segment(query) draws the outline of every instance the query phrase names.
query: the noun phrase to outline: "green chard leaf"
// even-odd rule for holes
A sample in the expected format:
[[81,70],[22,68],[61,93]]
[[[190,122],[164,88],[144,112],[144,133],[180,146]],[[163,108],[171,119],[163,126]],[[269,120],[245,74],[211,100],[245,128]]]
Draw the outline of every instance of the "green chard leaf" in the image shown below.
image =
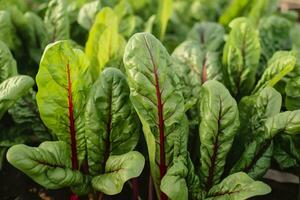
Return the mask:
[[67,9],[66,1],[64,0],[51,0],[48,5],[47,11],[46,11],[44,20],[45,22],[49,37],[52,42],[59,41],[57,40],[69,39],[70,37],[70,24]]
[[26,20],[25,29],[27,34],[24,34],[26,38],[25,38],[30,52],[30,56],[37,62],[40,60],[42,53],[43,50],[49,42],[50,40],[46,27],[43,21],[39,16],[32,12],[25,12],[24,16]]
[[266,87],[258,93],[254,95],[245,97],[240,101],[239,106],[241,125],[240,129],[241,133],[241,137],[247,138],[248,137],[252,138],[255,134],[259,134],[261,128],[263,130],[263,125],[265,121],[268,117],[271,117],[280,112],[282,102],[282,98],[279,92],[277,92],[274,88]]
[[31,77],[23,75],[18,75],[20,76],[14,76],[4,81],[0,84],[0,119],[1,119],[3,115],[10,107],[14,105],[14,103],[24,95],[29,92],[30,88],[34,85],[34,81]]
[[260,178],[265,174],[270,165],[270,160],[273,153],[273,140],[276,135],[283,134],[292,135],[296,135],[300,133],[300,111],[287,111],[285,112],[276,114],[271,117],[267,118],[264,124],[264,130],[260,132],[257,136],[253,138],[253,141],[247,144],[243,153],[240,159],[231,170],[231,173],[242,171],[246,172],[250,176],[255,179]]
[[40,116],[37,106],[36,99],[36,92],[32,90],[29,90],[29,92],[17,101],[8,111],[14,121],[18,126],[22,126],[28,128],[38,139],[42,141],[48,140],[52,139],[48,129],[46,128],[41,119]]
[[118,17],[111,8],[106,7],[102,9],[97,15],[94,24],[90,30],[88,39],[85,48],[85,52],[88,58],[91,62],[91,67],[94,80],[97,79],[101,71],[106,67],[112,66],[115,67],[120,68],[121,63],[125,45],[125,41],[123,37],[119,33],[118,29],[119,25]]
[[101,5],[100,1],[96,0],[96,1],[89,2],[85,4],[80,8],[77,19],[78,24],[80,25],[87,30],[90,30],[94,22],[97,12],[101,9]]
[[296,63],[296,59],[292,52],[282,51],[277,51],[268,62],[268,64],[265,70],[252,93],[254,94],[263,88],[267,86],[273,87],[276,83],[280,81],[283,77],[293,70]]
[[207,51],[213,52],[218,51],[222,48],[224,43],[225,29],[219,24],[212,22],[203,22],[201,23],[196,23],[188,34],[188,39],[194,40],[198,42],[197,44],[202,48],[203,48]]
[[255,181],[248,176],[244,173],[243,172],[239,172],[231,175],[227,177],[219,184],[214,186],[209,192],[205,200],[230,200],[245,200],[251,197],[267,194],[271,192],[271,188],[267,185],[264,183],[259,181]]
[[300,146],[299,148],[300,140],[300,135],[278,135],[274,140],[274,150],[273,157],[276,161],[282,170],[294,167],[299,167],[300,165]]
[[36,182],[41,185],[47,188],[52,189],[57,189],[68,186],[75,186],[80,184],[85,181],[86,177],[79,171],[72,170],[72,164],[69,158],[70,153],[70,149],[65,142],[61,141],[55,141],[53,142],[46,142],[42,143],[39,147],[29,147],[25,145],[21,144],[15,145],[8,150],[7,155],[7,160],[15,167],[23,172]]
[[226,26],[234,19],[241,16],[250,5],[253,2],[250,0],[232,0],[225,10],[224,11],[222,15],[220,16],[219,21],[222,25]]
[[[85,113],[86,125],[87,155],[89,166],[89,170],[92,175],[98,175],[93,184],[96,189],[107,194],[115,194],[120,192],[123,186],[124,182],[129,179],[126,178],[117,179],[109,183],[110,177],[114,179],[114,175],[110,175],[114,171],[119,170],[119,165],[115,166],[114,162],[119,162],[116,160],[125,160],[121,167],[125,167],[129,170],[142,170],[144,165],[140,157],[137,152],[133,153],[130,159],[136,158],[138,160],[131,160],[131,162],[135,162],[136,167],[135,169],[131,169],[130,163],[127,164],[130,153],[128,155],[114,156],[126,153],[134,149],[138,141],[140,132],[140,126],[138,117],[130,101],[129,96],[130,91],[126,81],[126,79],[122,72],[114,68],[107,68],[102,72],[100,76],[94,84],[91,90]],[[107,180],[103,181],[101,177],[106,177]],[[135,173],[134,177],[140,175]]]
[[286,96],[285,99],[285,105],[288,110],[295,110],[300,109],[300,76],[296,76],[298,77],[291,78],[287,83],[285,89]]
[[200,181],[207,192],[214,185],[219,182],[222,174],[223,173],[227,155],[230,149],[239,125],[239,116],[236,101],[231,96],[228,90],[220,83],[216,81],[207,81],[202,87],[200,93],[200,119],[199,134],[201,146],[200,147]]
[[[258,93],[254,95],[250,96],[243,97],[239,103],[239,113],[241,125],[237,135],[234,141],[233,147],[231,150],[231,157],[230,162],[233,166],[236,161],[240,159],[240,157],[244,150],[245,146],[249,144],[255,138],[261,134],[261,131],[264,131],[264,124],[267,118],[279,113],[281,108],[282,98],[279,92],[274,89],[270,87],[266,87]],[[254,141],[252,148],[248,151],[255,151],[255,148],[259,148],[259,141]],[[269,154],[266,160],[270,161],[270,157]]]
[[132,178],[138,177],[141,173],[144,167],[145,161],[143,155],[138,152],[134,151],[129,152],[122,155],[111,155],[107,160],[105,167],[105,174],[103,174],[96,176],[92,179],[92,184],[95,189],[109,195],[117,194],[121,192],[125,182]]
[[170,200],[176,200],[197,199],[201,200],[203,194],[201,190],[199,178],[195,173],[194,167],[192,162],[188,154],[184,155],[184,154],[174,158],[172,166],[168,170],[165,176],[163,177],[160,188],[168,196]]
[[10,12],[5,10],[0,10],[0,31],[1,29],[0,36],[0,40],[4,42],[8,47],[8,48],[12,50],[16,50],[21,46],[21,42],[19,38],[17,37],[16,30],[14,26],[12,21]]
[[137,123],[138,119],[133,107],[129,99],[129,89],[124,75],[118,69],[112,68],[106,68],[101,74],[92,87],[86,109],[85,117],[86,119],[86,129],[88,153],[88,158],[90,167],[90,171],[92,174],[103,173],[105,169],[105,163],[111,153],[113,156],[114,154],[118,155],[133,150],[137,143],[139,138],[139,124]]
[[215,52],[207,52],[203,50],[200,45],[196,42],[191,40],[187,40],[178,46],[173,52],[172,56],[177,64],[175,66],[175,71],[180,78],[182,84],[183,90],[182,88],[183,95],[186,101],[193,101],[194,99],[198,99],[199,93],[201,86],[205,81],[214,79],[218,80],[222,80],[222,72],[219,53]]
[[[124,62],[129,83],[131,100],[142,123],[145,136],[148,148],[151,172],[158,195],[161,180],[165,175],[168,167],[172,165],[173,157],[181,154],[187,147],[188,124],[184,109],[184,100],[180,90],[176,89],[179,82],[173,72],[173,63],[169,54],[160,42],[152,35],[148,33],[136,33],[129,41],[126,47],[124,57]],[[162,199],[167,197],[161,192]]]
[[69,41],[58,41],[47,46],[42,57],[39,70],[36,79],[38,90],[36,97],[41,118],[45,124],[60,141],[65,141],[69,146],[71,153],[67,159],[72,160],[72,166],[74,170],[78,170],[85,156],[86,144],[85,140],[84,117],[84,112],[88,93],[92,83],[89,68],[89,63],[82,51],[77,49],[73,49]]
[[173,0],[163,0],[159,1],[157,16],[159,31],[159,39],[162,41],[164,38],[167,27],[168,22],[171,16],[173,8]]
[[17,66],[16,62],[11,53],[9,49],[6,45],[6,44],[1,41],[0,42],[0,72],[1,70],[0,79],[0,83],[2,83],[2,82],[10,77],[17,75]]
[[272,16],[265,17],[260,20],[259,26],[260,44],[261,42],[262,51],[261,62],[260,60],[262,66],[260,66],[262,72],[263,72],[264,66],[276,51],[283,50],[287,50],[291,49],[292,45],[289,37],[286,37],[289,35],[292,25],[292,23],[287,19],[283,17],[276,15],[270,15]]
[[231,31],[228,37],[224,48],[223,55],[223,61],[225,77],[225,82],[227,87],[230,91],[232,95],[238,98],[248,94],[252,91],[255,81],[255,76],[259,61],[260,55],[260,45],[259,41],[258,32],[254,28],[249,20],[245,18],[237,18],[229,24]]

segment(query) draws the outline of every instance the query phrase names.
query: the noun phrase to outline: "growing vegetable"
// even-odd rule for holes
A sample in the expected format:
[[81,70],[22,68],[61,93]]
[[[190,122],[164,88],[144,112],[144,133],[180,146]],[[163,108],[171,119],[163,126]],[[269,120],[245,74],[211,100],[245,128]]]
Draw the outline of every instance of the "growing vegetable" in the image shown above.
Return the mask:
[[124,183],[128,180],[139,175],[144,165],[144,159],[141,154],[133,150],[138,140],[139,129],[135,119],[136,115],[129,101],[128,87],[125,79],[121,72],[116,69],[108,69],[104,71],[91,89],[92,81],[90,73],[89,62],[81,50],[73,48],[68,41],[61,41],[49,45],[44,52],[37,77],[38,92],[37,101],[42,120],[59,141],[45,142],[38,147],[29,147],[25,145],[17,145],[10,148],[7,154],[7,158],[10,163],[22,171],[38,183],[47,188],[54,189],[70,186],[73,192],[79,195],[86,194],[95,190],[110,195],[119,193],[122,189]]

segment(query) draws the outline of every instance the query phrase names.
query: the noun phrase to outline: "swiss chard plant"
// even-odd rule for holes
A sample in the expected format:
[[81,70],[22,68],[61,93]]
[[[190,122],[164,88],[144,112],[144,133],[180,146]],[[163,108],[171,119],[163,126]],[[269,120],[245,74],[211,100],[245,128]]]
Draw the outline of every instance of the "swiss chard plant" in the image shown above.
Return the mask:
[[36,79],[38,88],[37,97],[38,108],[42,119],[53,135],[58,141],[45,141],[37,147],[31,147],[21,144],[11,147],[7,153],[7,159],[14,166],[22,171],[35,181],[46,188],[56,189],[70,186],[73,192],[72,198],[77,198],[76,194],[81,195],[89,193],[99,192],[99,198],[103,198],[103,194],[112,195],[121,192],[124,183],[131,178],[139,176],[144,166],[144,157],[134,149],[139,139],[139,122],[136,114],[129,99],[129,89],[124,75],[119,70],[109,68],[103,71],[94,83],[92,81],[90,63],[86,56],[81,50],[74,48],[69,41],[60,41],[47,46],[40,63],[40,67]]
[[[215,80],[207,80],[200,88],[198,93],[199,143],[198,151],[200,152],[199,160],[192,161],[187,150],[189,126],[185,110],[185,102],[180,79],[174,72],[178,66],[159,41],[149,33],[138,33],[130,39],[125,49],[124,62],[130,89],[130,97],[142,123],[145,138],[147,143],[151,172],[157,195],[161,199],[223,199],[227,198],[238,199],[246,199],[256,195],[262,195],[270,192],[270,188],[262,182],[254,181],[262,177],[270,165],[270,161],[273,151],[273,142],[276,135],[293,136],[299,134],[300,111],[288,111],[280,113],[281,103],[281,95],[268,84],[262,84],[254,95],[246,97],[238,104],[224,85]],[[238,152],[242,154],[233,161],[235,148],[240,148]]]

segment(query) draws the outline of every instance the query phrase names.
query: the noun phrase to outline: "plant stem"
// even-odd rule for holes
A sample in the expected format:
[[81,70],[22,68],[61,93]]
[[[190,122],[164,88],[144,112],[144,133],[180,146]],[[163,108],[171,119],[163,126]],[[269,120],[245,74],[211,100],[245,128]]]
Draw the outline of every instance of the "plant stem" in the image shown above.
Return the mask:
[[104,200],[104,194],[101,192],[99,192],[98,195],[98,200]]
[[139,193],[138,180],[137,178],[133,178],[131,181],[132,185],[132,200],[136,200],[140,199],[137,197],[139,197]]
[[70,196],[70,200],[79,200],[79,198],[76,194],[72,192]]
[[149,175],[148,190],[148,200],[153,200],[153,181],[151,175],[151,171]]

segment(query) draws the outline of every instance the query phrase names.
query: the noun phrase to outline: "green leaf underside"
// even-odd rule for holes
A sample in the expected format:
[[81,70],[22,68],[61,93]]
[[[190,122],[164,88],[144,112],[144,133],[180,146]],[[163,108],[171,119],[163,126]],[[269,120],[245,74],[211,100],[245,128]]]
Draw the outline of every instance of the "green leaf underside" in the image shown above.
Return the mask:
[[47,188],[52,189],[58,189],[63,187],[72,186],[78,185],[84,182],[85,177],[78,171],[72,171],[72,164],[69,158],[69,149],[66,143],[62,141],[55,141],[53,142],[46,142],[42,143],[39,147],[29,147],[25,145],[21,144],[16,145],[10,148],[7,153],[7,160],[15,167],[22,171],[36,182],[41,185]]
[[258,181],[255,181],[248,176],[244,173],[243,172],[239,172],[231,175],[227,177],[220,183],[211,188],[205,200],[229,199],[232,200],[244,200],[255,196],[264,195],[271,192],[271,188],[267,185],[262,182]]

